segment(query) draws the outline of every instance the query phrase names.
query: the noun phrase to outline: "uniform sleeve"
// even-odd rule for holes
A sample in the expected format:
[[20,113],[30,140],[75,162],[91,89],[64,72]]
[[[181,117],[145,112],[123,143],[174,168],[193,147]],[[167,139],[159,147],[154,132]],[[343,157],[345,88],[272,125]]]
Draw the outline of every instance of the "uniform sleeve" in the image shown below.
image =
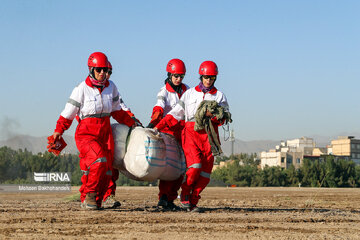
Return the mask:
[[167,92],[165,88],[162,88],[157,95],[157,100],[155,106],[162,107],[160,108],[165,109],[166,104]]
[[171,115],[167,114],[155,127],[160,131],[167,127],[171,128],[172,127],[176,125],[179,121],[176,119]]
[[129,116],[129,114],[125,111],[121,109],[120,110],[111,112],[111,115],[118,123],[123,124],[124,124],[130,127],[134,125],[135,124],[135,120]]
[[[229,106],[226,96],[222,93],[221,97],[219,101],[219,105],[223,107],[227,113],[228,112],[230,114],[229,110]],[[218,124],[216,125],[220,126],[225,123],[225,118],[223,119],[218,119],[215,117],[214,117],[211,119],[213,123]]]
[[[114,83],[113,91],[112,108],[112,112],[118,111],[122,109],[122,104],[121,106],[122,98],[115,84]],[[125,110],[123,111],[125,111],[129,110],[127,109]]]
[[64,132],[65,131],[70,128],[71,125],[73,120],[71,120],[67,119],[60,115],[60,116],[57,122],[56,127],[54,131],[55,132],[60,132],[58,133],[63,134]]
[[137,125],[138,126],[142,126],[142,124],[139,119],[137,119],[133,113],[130,111],[131,110],[125,112],[134,120]]
[[83,89],[79,86],[78,86],[76,87],[75,87],[70,96],[70,97],[67,102],[64,109],[61,113],[60,115],[65,118],[72,121],[79,112],[84,100],[83,99],[83,92],[80,90]]
[[184,120],[185,118],[185,103],[188,95],[188,91],[186,91],[182,96],[179,101],[175,106],[168,114],[173,116],[177,121]]
[[129,116],[133,118],[134,117],[135,117],[133,113],[129,110],[127,112],[126,110],[122,109],[125,111],[126,111],[126,112]]
[[159,106],[155,106],[153,109],[153,110],[150,123],[151,125],[156,126],[161,120],[162,119],[163,119],[164,110],[163,108]]
[[55,132],[58,132],[62,134],[68,129],[69,129],[75,116],[79,113],[83,100],[82,94],[80,86],[76,86],[73,90],[66,104],[64,109],[61,113],[56,125]]
[[122,110],[123,108],[123,110],[131,113],[131,111],[129,107],[127,107],[127,106],[124,102],[120,94],[119,95],[119,103],[121,107]]
[[179,121],[184,120],[185,116],[185,103],[187,95],[186,92],[182,95],[182,96],[179,101],[171,111],[156,125],[156,128],[160,131],[166,127],[172,128],[173,127],[177,124],[178,124]]
[[229,112],[229,106],[226,96],[222,93],[221,97],[218,103],[219,103],[220,106],[224,107],[225,111]]

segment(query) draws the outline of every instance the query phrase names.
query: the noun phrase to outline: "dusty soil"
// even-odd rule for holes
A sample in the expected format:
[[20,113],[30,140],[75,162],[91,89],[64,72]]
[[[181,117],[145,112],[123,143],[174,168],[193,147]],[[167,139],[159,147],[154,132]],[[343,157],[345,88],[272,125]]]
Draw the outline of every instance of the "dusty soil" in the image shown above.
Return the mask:
[[360,239],[360,189],[272,188],[206,188],[199,203],[204,211],[199,213],[163,211],[156,208],[157,200],[157,187],[118,187],[117,192],[117,197],[123,205],[118,209],[108,209],[97,211],[81,210],[79,201],[74,200],[70,201],[65,198],[76,193],[78,189],[74,187],[71,193],[52,194],[16,193],[0,194],[0,239],[90,239],[94,238],[111,239],[209,239],[354,239]]

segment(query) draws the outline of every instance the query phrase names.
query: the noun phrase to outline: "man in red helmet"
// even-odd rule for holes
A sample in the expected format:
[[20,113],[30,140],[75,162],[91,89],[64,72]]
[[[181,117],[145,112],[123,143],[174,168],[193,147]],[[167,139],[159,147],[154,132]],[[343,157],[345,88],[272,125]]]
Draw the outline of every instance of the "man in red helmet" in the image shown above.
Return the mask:
[[61,138],[64,131],[68,129],[72,123],[73,119],[76,117],[79,123],[76,130],[75,137],[77,147],[80,153],[80,168],[83,173],[81,180],[83,184],[79,190],[81,194],[80,198],[82,203],[81,206],[87,209],[97,209],[101,207],[102,201],[107,191],[112,172],[112,162],[114,147],[114,143],[110,123],[110,115],[119,123],[125,124],[130,127],[135,124],[134,120],[124,111],[120,107],[120,95],[114,83],[106,78],[106,74],[108,70],[108,60],[105,54],[100,52],[94,52],[89,56],[88,61],[89,74],[85,81],[81,82],[72,92],[71,95],[59,117],[53,136],[55,140]]
[[[200,194],[210,181],[210,176],[213,166],[214,158],[206,131],[204,130],[194,131],[195,121],[195,114],[199,106],[203,100],[215,101],[228,112],[229,106],[225,95],[214,86],[218,73],[217,65],[211,61],[206,61],[201,64],[199,69],[200,79],[198,86],[191,88],[184,93],[176,106],[156,125],[155,129],[162,131],[162,129],[171,127],[175,125],[180,121],[185,118],[185,127],[183,132],[182,145],[186,159],[187,170],[184,181],[182,185],[181,200],[181,207],[190,211],[199,211],[197,204],[200,198]],[[218,126],[222,124],[225,119],[216,119],[208,110],[205,115],[210,118],[218,138]]]
[[[179,59],[173,59],[168,62],[166,69],[167,73],[167,77],[165,80],[165,86],[162,87],[157,95],[157,101],[153,109],[150,124],[146,127],[152,128],[159,123],[164,116],[174,108],[183,94],[189,87],[181,82],[184,77],[186,72],[186,68],[184,62]],[[159,199],[158,206],[163,208],[172,210],[177,208],[173,202],[178,196],[177,192],[181,185],[183,179],[183,175],[179,179],[172,181],[168,181],[160,180],[159,185],[159,193],[158,195]],[[173,126],[161,129],[161,132],[167,133],[173,135],[181,145],[181,135],[184,125],[183,119]]]

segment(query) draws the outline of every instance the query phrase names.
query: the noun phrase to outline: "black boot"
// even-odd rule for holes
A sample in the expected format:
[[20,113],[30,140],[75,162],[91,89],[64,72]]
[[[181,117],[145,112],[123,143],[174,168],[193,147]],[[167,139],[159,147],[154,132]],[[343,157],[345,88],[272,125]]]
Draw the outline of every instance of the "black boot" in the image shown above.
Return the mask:
[[175,211],[180,210],[180,207],[176,206],[178,205],[175,205],[173,201],[168,201],[167,204],[167,208],[170,210]]
[[158,207],[167,208],[168,206],[168,201],[167,194],[166,196],[165,194],[161,196],[157,205]]

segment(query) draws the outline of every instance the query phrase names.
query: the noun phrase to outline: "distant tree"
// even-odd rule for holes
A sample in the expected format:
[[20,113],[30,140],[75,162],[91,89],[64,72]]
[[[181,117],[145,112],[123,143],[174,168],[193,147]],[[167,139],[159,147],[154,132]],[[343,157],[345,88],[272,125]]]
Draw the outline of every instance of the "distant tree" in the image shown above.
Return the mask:
[[287,185],[290,186],[298,186],[301,181],[303,177],[303,175],[301,169],[296,169],[294,165],[291,165],[290,168],[286,169],[285,172],[287,179]]

